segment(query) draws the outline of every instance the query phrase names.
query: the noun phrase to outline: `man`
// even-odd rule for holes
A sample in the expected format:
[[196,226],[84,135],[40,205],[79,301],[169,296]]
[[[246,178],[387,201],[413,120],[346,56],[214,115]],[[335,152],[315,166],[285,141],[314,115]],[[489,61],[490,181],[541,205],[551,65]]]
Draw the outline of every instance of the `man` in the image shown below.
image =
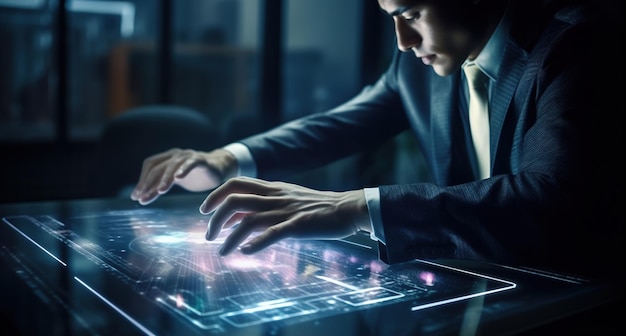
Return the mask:
[[[399,50],[388,69],[376,83],[337,108],[300,119],[210,152],[174,149],[146,158],[138,183],[130,198],[146,205],[177,184],[191,191],[212,191],[200,207],[202,214],[212,213],[205,238],[212,241],[222,229],[236,225],[223,244],[219,253],[226,255],[238,248],[241,253],[254,253],[286,237],[307,238],[339,238],[364,230],[379,242],[380,258],[390,264],[416,258],[460,258],[481,259],[595,277],[622,275],[622,214],[614,210],[623,202],[623,150],[621,133],[616,131],[618,110],[613,109],[614,87],[601,80],[600,72],[608,75],[606,47],[597,43],[605,37],[593,16],[588,16],[584,6],[560,6],[557,2],[486,0],[377,0],[381,9],[392,17]],[[320,191],[275,180],[291,173],[320,166],[383,142],[410,128],[420,144],[434,182],[384,186],[347,191]],[[477,87],[485,87],[489,106],[476,109],[487,113],[475,120],[471,113],[477,101],[465,71],[478,68],[488,79]],[[621,60],[610,69],[621,72]]]

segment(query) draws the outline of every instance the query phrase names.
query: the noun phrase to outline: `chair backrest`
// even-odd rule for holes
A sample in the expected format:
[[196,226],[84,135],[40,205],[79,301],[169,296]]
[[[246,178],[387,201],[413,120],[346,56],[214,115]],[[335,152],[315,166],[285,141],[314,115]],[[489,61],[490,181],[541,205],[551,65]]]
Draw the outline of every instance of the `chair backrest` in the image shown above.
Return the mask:
[[193,109],[179,106],[165,105],[149,105],[129,109],[110,121],[105,127],[100,139],[95,159],[94,190],[99,197],[119,196],[124,198],[138,180],[143,160],[149,156],[174,147],[206,150],[214,148],[217,144],[219,137],[216,129],[209,117]]

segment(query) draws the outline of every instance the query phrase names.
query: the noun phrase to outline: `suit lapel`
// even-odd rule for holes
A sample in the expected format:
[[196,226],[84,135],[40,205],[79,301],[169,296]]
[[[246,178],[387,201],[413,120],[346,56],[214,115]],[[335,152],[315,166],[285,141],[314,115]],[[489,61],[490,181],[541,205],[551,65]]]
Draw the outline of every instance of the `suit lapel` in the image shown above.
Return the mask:
[[510,148],[510,139],[501,139],[501,135],[504,129],[508,127],[514,127],[514,125],[505,125],[505,119],[516,120],[517,116],[507,114],[520,113],[515,109],[509,108],[527,62],[527,57],[526,52],[510,41],[507,44],[498,80],[495,84],[492,94],[492,98],[490,108],[490,145],[492,165],[494,174],[498,172],[497,168],[504,164],[507,166],[511,153],[498,151],[501,148]]

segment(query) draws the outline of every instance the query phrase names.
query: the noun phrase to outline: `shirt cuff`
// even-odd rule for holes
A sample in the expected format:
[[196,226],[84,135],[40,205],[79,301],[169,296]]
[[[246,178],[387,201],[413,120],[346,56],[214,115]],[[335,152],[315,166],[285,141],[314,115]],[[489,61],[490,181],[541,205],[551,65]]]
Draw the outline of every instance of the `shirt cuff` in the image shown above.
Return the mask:
[[386,243],[382,222],[382,218],[380,208],[380,195],[379,188],[363,188],[372,228],[372,232],[370,232],[370,239],[377,240],[384,244]]
[[223,149],[231,153],[236,159],[238,163],[238,176],[257,177],[257,173],[256,164],[248,148],[244,145],[240,143],[232,143],[223,147]]

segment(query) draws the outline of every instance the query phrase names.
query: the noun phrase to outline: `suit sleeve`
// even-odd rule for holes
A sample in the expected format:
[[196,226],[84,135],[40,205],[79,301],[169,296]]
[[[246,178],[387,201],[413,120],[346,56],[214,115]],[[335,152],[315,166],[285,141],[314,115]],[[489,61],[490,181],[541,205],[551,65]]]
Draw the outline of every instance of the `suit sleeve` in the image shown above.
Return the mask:
[[241,140],[243,144],[249,148],[256,163],[258,177],[266,179],[280,179],[290,174],[319,167],[377,145],[407,129],[409,125],[396,89],[394,74],[395,62],[392,62],[389,70],[374,84],[365,88],[351,100],[331,110],[314,114],[297,119],[260,134]]

